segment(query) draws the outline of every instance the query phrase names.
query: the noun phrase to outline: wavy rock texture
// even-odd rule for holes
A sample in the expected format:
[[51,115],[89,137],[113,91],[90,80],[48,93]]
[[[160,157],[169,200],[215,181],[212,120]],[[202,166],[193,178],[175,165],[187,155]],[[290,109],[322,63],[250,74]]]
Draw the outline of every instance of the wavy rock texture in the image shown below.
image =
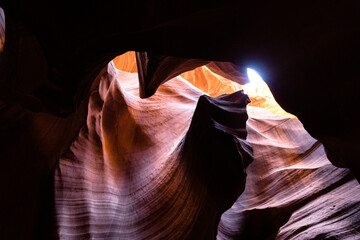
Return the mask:
[[55,202],[59,236],[64,239],[103,238],[126,239],[210,239],[215,237],[221,214],[231,207],[244,189],[245,183],[245,168],[252,161],[251,150],[245,140],[247,115],[245,107],[249,100],[247,96],[240,92],[235,93],[230,97],[211,98],[180,77],[175,78],[160,87],[156,95],[147,99],[140,99],[138,95],[138,79],[136,73],[116,72],[111,62],[101,76],[99,91],[93,91],[90,98],[87,124],[81,130],[78,137],[61,158],[55,176]]
[[[94,90],[90,98],[87,122],[72,145],[62,156],[55,174],[55,203],[59,237],[63,239],[105,238],[110,239],[209,239],[216,238],[222,239],[357,239],[360,229],[360,187],[349,170],[334,167],[327,159],[323,146],[306,132],[298,119],[278,116],[262,108],[248,107],[249,120],[245,109],[248,99],[241,91],[213,98],[209,97],[179,76],[161,86],[155,95],[146,99],[139,99],[137,74],[118,71],[110,64],[101,74],[99,90]],[[125,67],[133,68],[129,63]]]
[[[26,81],[37,90],[34,95],[41,98],[43,104],[57,116],[67,116],[75,111],[83,99],[88,99],[88,91],[93,79],[108,62],[116,56],[130,50],[153,53],[163,56],[172,56],[185,59],[201,59],[209,61],[228,61],[240,66],[248,66],[260,72],[268,82],[273,94],[284,109],[298,116],[309,133],[325,145],[330,160],[338,166],[347,167],[360,178],[360,167],[357,150],[360,145],[358,115],[357,111],[360,100],[360,74],[358,70],[360,51],[360,16],[359,12],[360,2],[352,0],[334,1],[330,2],[324,0],[291,2],[283,0],[274,2],[225,0],[221,1],[166,1],[154,0],[144,1],[140,4],[129,1],[97,1],[89,3],[87,1],[5,0],[2,5],[6,15],[6,43],[4,53],[13,47],[13,38],[20,33],[19,25],[26,29],[37,40],[46,59],[42,67],[46,70],[47,84],[40,89],[36,88],[37,78],[25,77]],[[4,78],[8,85],[17,79]],[[35,53],[29,63],[36,63]],[[4,99],[7,94],[0,94]]]
[[251,143],[254,153],[254,161],[247,169],[247,175],[245,191],[231,208],[223,214],[219,227],[218,239],[333,239],[358,239],[360,235],[360,186],[348,169],[335,168],[328,160],[322,144],[313,138],[306,132],[298,119],[294,119],[276,116],[264,109],[252,107],[248,107],[249,119],[247,123],[248,136],[247,140]]
[[0,2],[6,14],[6,43],[0,57],[0,131],[2,139],[0,152],[1,166],[0,180],[2,192],[0,215],[0,239],[38,239],[37,235],[49,230],[46,220],[39,221],[40,215],[49,213],[43,203],[52,203],[51,198],[43,185],[50,185],[48,179],[61,152],[69,146],[86,116],[78,113],[79,106],[86,105],[93,80],[108,62],[120,53],[130,50],[153,52],[162,55],[190,59],[201,59],[216,61],[230,61],[242,66],[250,66],[263,72],[275,97],[285,109],[297,115],[309,133],[326,146],[329,159],[339,166],[347,167],[360,178],[358,151],[360,144],[360,128],[358,122],[358,106],[360,101],[359,40],[359,1],[348,0],[340,1],[265,1],[168,1],[150,0],[139,4],[132,1],[82,1],[7,0]]

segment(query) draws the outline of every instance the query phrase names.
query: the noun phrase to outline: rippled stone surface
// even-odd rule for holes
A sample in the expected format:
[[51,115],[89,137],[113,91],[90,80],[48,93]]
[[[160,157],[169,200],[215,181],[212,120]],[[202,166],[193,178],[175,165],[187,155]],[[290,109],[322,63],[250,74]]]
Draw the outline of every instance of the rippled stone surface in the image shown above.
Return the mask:
[[327,158],[323,146],[306,132],[298,119],[276,116],[264,109],[253,107],[248,107],[249,119],[247,123],[248,140],[253,148],[254,154],[254,161],[247,169],[247,177],[245,191],[231,208],[223,214],[219,226],[218,239],[334,239],[358,239],[360,227],[360,186],[348,169],[335,168]]
[[77,138],[61,158],[55,176],[55,202],[59,236],[65,239],[95,238],[138,239],[209,239],[215,237],[220,215],[232,205],[244,189],[245,183],[245,168],[252,160],[250,147],[245,140],[247,115],[245,107],[249,100],[242,92],[235,93],[231,101],[225,96],[214,98],[209,97],[180,77],[175,78],[161,86],[155,95],[147,99],[139,99],[137,74],[117,71],[111,62],[101,76],[99,90],[92,93],[90,99],[86,126],[82,128]]
[[298,119],[278,116],[264,109],[250,106],[245,110],[248,99],[241,91],[213,98],[209,97],[179,76],[162,85],[152,97],[140,100],[138,89],[137,74],[116,70],[110,63],[100,76],[99,90],[93,90],[90,99],[87,123],[81,130],[77,138],[61,158],[55,174],[55,203],[59,237],[63,239],[93,238],[132,239],[244,239],[355,239],[359,236],[360,221],[360,187],[349,170],[335,167],[328,161],[322,144],[307,133]]

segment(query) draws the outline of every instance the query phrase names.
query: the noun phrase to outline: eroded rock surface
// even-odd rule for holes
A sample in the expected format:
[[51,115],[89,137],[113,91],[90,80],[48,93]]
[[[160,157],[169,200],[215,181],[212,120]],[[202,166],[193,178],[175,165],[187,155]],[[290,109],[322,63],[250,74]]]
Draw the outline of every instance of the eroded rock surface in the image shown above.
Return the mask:
[[247,96],[240,92],[234,95],[235,101],[230,101],[225,97],[211,98],[180,77],[175,78],[160,87],[155,95],[147,99],[139,99],[137,74],[119,71],[117,75],[111,62],[101,76],[99,90],[92,93],[90,98],[87,124],[81,130],[78,137],[61,158],[55,176],[55,203],[59,237],[67,239],[92,238],[149,239],[210,239],[215,237],[221,214],[232,205],[245,188],[245,168],[252,161],[251,150],[245,140],[247,115],[245,107],[249,100]]
[[218,239],[355,239],[359,238],[360,222],[360,187],[353,175],[348,170],[335,167],[328,160],[322,144],[313,138],[306,132],[298,119],[294,119],[276,116],[262,108],[248,107],[249,119],[247,123],[248,136],[247,140],[251,143],[254,153],[254,161],[247,169],[247,178],[245,190],[233,206],[223,214],[219,227]]

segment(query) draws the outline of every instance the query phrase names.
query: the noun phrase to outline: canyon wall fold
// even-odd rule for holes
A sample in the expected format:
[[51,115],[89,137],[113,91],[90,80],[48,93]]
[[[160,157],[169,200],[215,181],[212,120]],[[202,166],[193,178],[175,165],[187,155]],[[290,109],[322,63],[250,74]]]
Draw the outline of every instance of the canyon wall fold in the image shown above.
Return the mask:
[[247,123],[248,141],[253,148],[254,160],[247,169],[247,177],[245,190],[233,206],[223,214],[219,226],[218,239],[354,239],[359,238],[360,222],[360,187],[357,181],[348,169],[337,168],[331,164],[327,158],[323,145],[308,134],[299,120],[277,116],[264,109],[255,107],[248,107],[249,119]]
[[360,188],[356,180],[349,170],[335,167],[328,161],[323,145],[307,133],[300,121],[296,118],[277,116],[262,108],[247,105],[250,99],[240,91],[211,98],[179,76],[161,85],[154,96],[144,99],[140,98],[136,73],[129,73],[118,70],[110,63],[99,77],[99,89],[94,89],[90,97],[87,121],[71,146],[61,157],[55,173],[55,205],[58,236],[63,239],[113,238],[128,239],[329,239],[356,239],[360,229]]
[[162,85],[153,97],[145,99],[139,99],[137,74],[117,71],[111,62],[101,76],[99,89],[92,92],[89,103],[87,123],[81,130],[77,138],[60,159],[55,175],[55,206],[59,237],[65,239],[95,238],[140,239],[210,239],[216,236],[218,223],[222,213],[232,206],[244,189],[246,176],[245,169],[252,160],[252,152],[246,140],[246,106],[249,101],[247,96],[241,92],[233,93],[231,100],[224,96],[217,98],[209,97],[182,78],[177,77]]

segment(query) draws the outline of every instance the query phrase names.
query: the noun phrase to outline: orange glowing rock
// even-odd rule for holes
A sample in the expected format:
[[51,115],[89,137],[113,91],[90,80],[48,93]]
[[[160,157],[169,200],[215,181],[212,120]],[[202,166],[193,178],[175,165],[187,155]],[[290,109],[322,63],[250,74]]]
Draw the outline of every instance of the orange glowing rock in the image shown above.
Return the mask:
[[116,68],[120,70],[128,72],[133,73],[137,72],[137,68],[135,58],[135,53],[134,51],[130,51],[120,55],[113,59],[113,62]]
[[[243,83],[248,83],[247,76],[239,72],[232,63],[211,62],[206,65],[198,67],[193,70],[184,72],[180,76],[182,77],[198,88],[212,97],[216,97],[223,94],[230,94],[240,90],[244,90],[250,98],[249,106],[254,106],[263,108],[279,116],[294,118],[297,117],[283,110],[276,101],[269,88],[265,82],[255,88],[254,89]],[[137,72],[135,54],[134,52],[128,52],[117,57],[113,60],[117,69],[128,72]]]

